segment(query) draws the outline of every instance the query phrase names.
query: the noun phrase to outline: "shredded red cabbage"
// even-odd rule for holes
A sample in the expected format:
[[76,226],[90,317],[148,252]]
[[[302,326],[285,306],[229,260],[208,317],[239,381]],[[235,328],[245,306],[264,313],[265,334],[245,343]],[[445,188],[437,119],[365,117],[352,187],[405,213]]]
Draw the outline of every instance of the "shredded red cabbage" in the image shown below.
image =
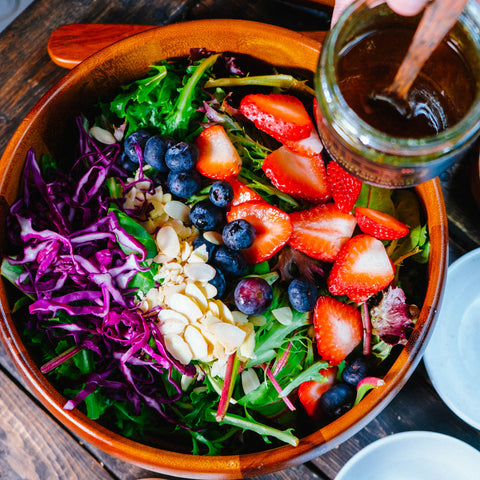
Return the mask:
[[[43,371],[49,371],[82,349],[91,350],[95,355],[96,371],[81,378],[84,386],[75,397],[67,402],[64,408],[73,409],[99,388],[106,389],[117,399],[131,402],[138,413],[142,404],[147,404],[169,422],[179,423],[167,415],[162,405],[177,401],[181,395],[180,386],[172,379],[172,372],[176,370],[188,376],[196,374],[193,365],[183,366],[168,353],[156,324],[156,312],[143,312],[136,308],[136,300],[128,284],[136,274],[149,268],[144,262],[148,255],[145,246],[122,228],[114,212],[108,209],[112,202],[105,184],[107,177],[114,176],[124,182],[126,175],[116,163],[120,148],[118,143],[101,149],[88,134],[79,118],[80,156],[68,173],[57,169],[54,181],[46,182],[33,150],[28,151],[24,177],[24,195],[12,206],[8,220],[9,242],[19,253],[8,258],[10,264],[19,266],[23,269],[16,282],[22,291],[35,299],[28,308],[31,315],[29,327],[46,331],[48,337],[55,344],[59,338],[71,338],[74,344],[66,353],[53,359]],[[159,374],[168,379],[174,393],[167,394],[158,379]]]

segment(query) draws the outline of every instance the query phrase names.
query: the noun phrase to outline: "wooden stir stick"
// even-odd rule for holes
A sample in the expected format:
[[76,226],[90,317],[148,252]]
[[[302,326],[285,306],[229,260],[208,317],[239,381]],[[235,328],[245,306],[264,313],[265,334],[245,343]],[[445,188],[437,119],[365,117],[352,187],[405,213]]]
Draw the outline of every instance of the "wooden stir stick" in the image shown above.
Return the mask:
[[425,63],[456,22],[469,0],[434,0],[427,5],[405,57],[402,62],[391,86],[379,93],[373,93],[371,97],[374,101],[380,101],[389,103],[401,114],[407,117],[411,115],[413,111],[408,100],[408,93],[417,76]]

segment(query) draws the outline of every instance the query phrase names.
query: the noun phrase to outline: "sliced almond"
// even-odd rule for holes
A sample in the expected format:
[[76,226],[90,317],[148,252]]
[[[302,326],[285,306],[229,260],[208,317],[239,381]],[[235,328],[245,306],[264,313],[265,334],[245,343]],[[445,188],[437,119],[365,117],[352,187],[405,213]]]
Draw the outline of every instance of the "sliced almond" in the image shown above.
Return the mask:
[[237,310],[234,310],[231,312],[234,320],[235,324],[243,324],[248,323],[249,319],[248,315],[245,314]]
[[163,227],[170,226],[174,229],[177,235],[177,237],[184,227],[183,223],[180,220],[174,219],[173,218],[168,220],[164,223]]
[[201,320],[201,324],[207,327],[207,328],[215,323],[218,323],[222,321],[210,311],[208,311]]
[[221,234],[217,232],[213,231],[207,231],[203,233],[203,237],[208,241],[216,245],[222,245],[223,243],[223,239]]
[[226,366],[227,360],[227,356],[223,356],[225,357],[220,358],[214,362],[213,363],[211,367],[210,372],[213,377],[217,377],[224,378],[225,376]]
[[182,314],[173,310],[169,309],[162,309],[158,315],[159,323],[160,321],[159,329],[162,334],[166,335],[174,333],[177,334],[183,333],[185,329],[189,322],[187,318]]
[[97,126],[94,126],[90,128],[89,132],[91,136],[100,142],[106,145],[110,145],[116,143],[116,139],[112,133],[102,128]]
[[257,326],[262,326],[266,324],[266,317],[262,315],[256,315],[254,316],[249,316],[249,320],[252,325]]
[[293,313],[290,307],[282,307],[280,308],[274,309],[273,308],[272,313],[279,323],[283,325],[289,325],[292,323],[293,319]]
[[216,302],[214,301],[209,301],[208,304],[208,308],[209,310],[214,316],[219,317],[220,315],[220,310]]
[[202,361],[206,361],[208,354],[207,342],[205,340],[203,336],[198,329],[190,325],[185,329],[184,335],[184,339],[188,344],[191,350],[193,355],[193,359]]
[[215,268],[210,265],[206,263],[191,263],[185,265],[184,270],[185,275],[194,281],[204,282],[208,282],[214,278],[216,274]]
[[208,253],[205,245],[204,244],[198,247],[199,248],[194,249],[188,260],[189,263],[206,263],[208,260]]
[[[190,243],[183,241],[181,243],[181,253],[180,258],[183,263],[187,262],[191,255],[193,250],[193,246]],[[183,235],[179,234],[179,239],[181,239]]]
[[189,320],[194,321],[198,320],[203,314],[196,302],[186,295],[178,293],[176,293],[167,298],[167,303],[168,307],[181,313],[185,315]]
[[210,330],[224,346],[232,348],[237,348],[241,346],[246,336],[246,332],[236,326],[229,323],[223,322],[218,323],[214,324],[209,327]]
[[203,308],[203,314],[208,308],[208,301],[205,296],[201,290],[194,282],[188,281],[185,288],[185,294],[194,299],[199,306]]
[[158,232],[156,238],[156,242],[159,249],[161,253],[172,258],[176,258],[180,252],[180,243],[177,234],[172,226],[167,225],[161,228]]
[[164,208],[166,213],[171,217],[175,219],[179,220],[183,223],[188,223],[189,219],[190,208],[182,202],[175,200],[173,200],[167,203],[166,203]]
[[208,300],[212,299],[213,298],[217,295],[217,288],[213,285],[209,283],[202,283],[199,287],[205,295]]
[[241,375],[241,379],[243,390],[246,395],[254,390],[260,386],[260,382],[256,373],[253,368],[249,368],[242,371]]
[[254,354],[255,344],[255,337],[254,333],[251,333],[246,335],[245,339],[238,349],[238,353],[241,358],[244,359],[248,359],[253,358]]
[[191,377],[186,375],[182,375],[180,382],[180,384],[182,391],[187,391],[190,386],[195,382],[195,377]]
[[231,323],[234,323],[234,319],[231,310],[220,300],[216,300],[216,302],[219,308],[220,317],[227,321]]
[[192,360],[193,356],[189,346],[181,336],[174,334],[164,336],[165,345],[170,354],[176,359],[180,362],[185,365],[189,364]]

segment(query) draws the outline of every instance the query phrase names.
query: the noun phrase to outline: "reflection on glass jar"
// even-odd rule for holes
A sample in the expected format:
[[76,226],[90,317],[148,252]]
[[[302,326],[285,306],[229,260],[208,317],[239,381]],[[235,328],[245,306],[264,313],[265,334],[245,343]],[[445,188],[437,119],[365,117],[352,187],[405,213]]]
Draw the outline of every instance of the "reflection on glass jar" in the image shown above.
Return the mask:
[[475,141],[480,127],[480,6],[475,2],[470,2],[454,27],[425,65],[409,91],[409,103],[413,106],[409,117],[400,114],[392,107],[373,100],[373,94],[380,92],[391,84],[410,43],[421,15],[414,17],[398,16],[380,1],[373,6],[356,2],[347,9],[327,37],[322,48],[316,75],[317,107],[316,115],[319,131],[327,151],[346,169],[364,181],[378,186],[397,187],[409,187],[426,181],[438,175],[454,162],[462,158]]

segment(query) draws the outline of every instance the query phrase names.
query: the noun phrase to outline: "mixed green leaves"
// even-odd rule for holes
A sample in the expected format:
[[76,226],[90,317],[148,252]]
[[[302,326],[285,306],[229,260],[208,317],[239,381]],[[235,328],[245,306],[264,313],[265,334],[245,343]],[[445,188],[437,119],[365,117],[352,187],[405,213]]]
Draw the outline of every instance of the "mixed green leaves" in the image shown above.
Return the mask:
[[157,65],[152,66],[149,75],[122,88],[122,93],[118,94],[110,103],[110,109],[119,119],[124,119],[127,125],[127,135],[141,128],[155,128],[163,135],[187,141],[197,135],[200,131],[198,123],[202,120],[204,114],[199,111],[204,101],[208,99],[208,95],[201,88],[207,77],[208,72],[217,60],[218,55],[212,55],[187,66],[179,62],[162,61]]

